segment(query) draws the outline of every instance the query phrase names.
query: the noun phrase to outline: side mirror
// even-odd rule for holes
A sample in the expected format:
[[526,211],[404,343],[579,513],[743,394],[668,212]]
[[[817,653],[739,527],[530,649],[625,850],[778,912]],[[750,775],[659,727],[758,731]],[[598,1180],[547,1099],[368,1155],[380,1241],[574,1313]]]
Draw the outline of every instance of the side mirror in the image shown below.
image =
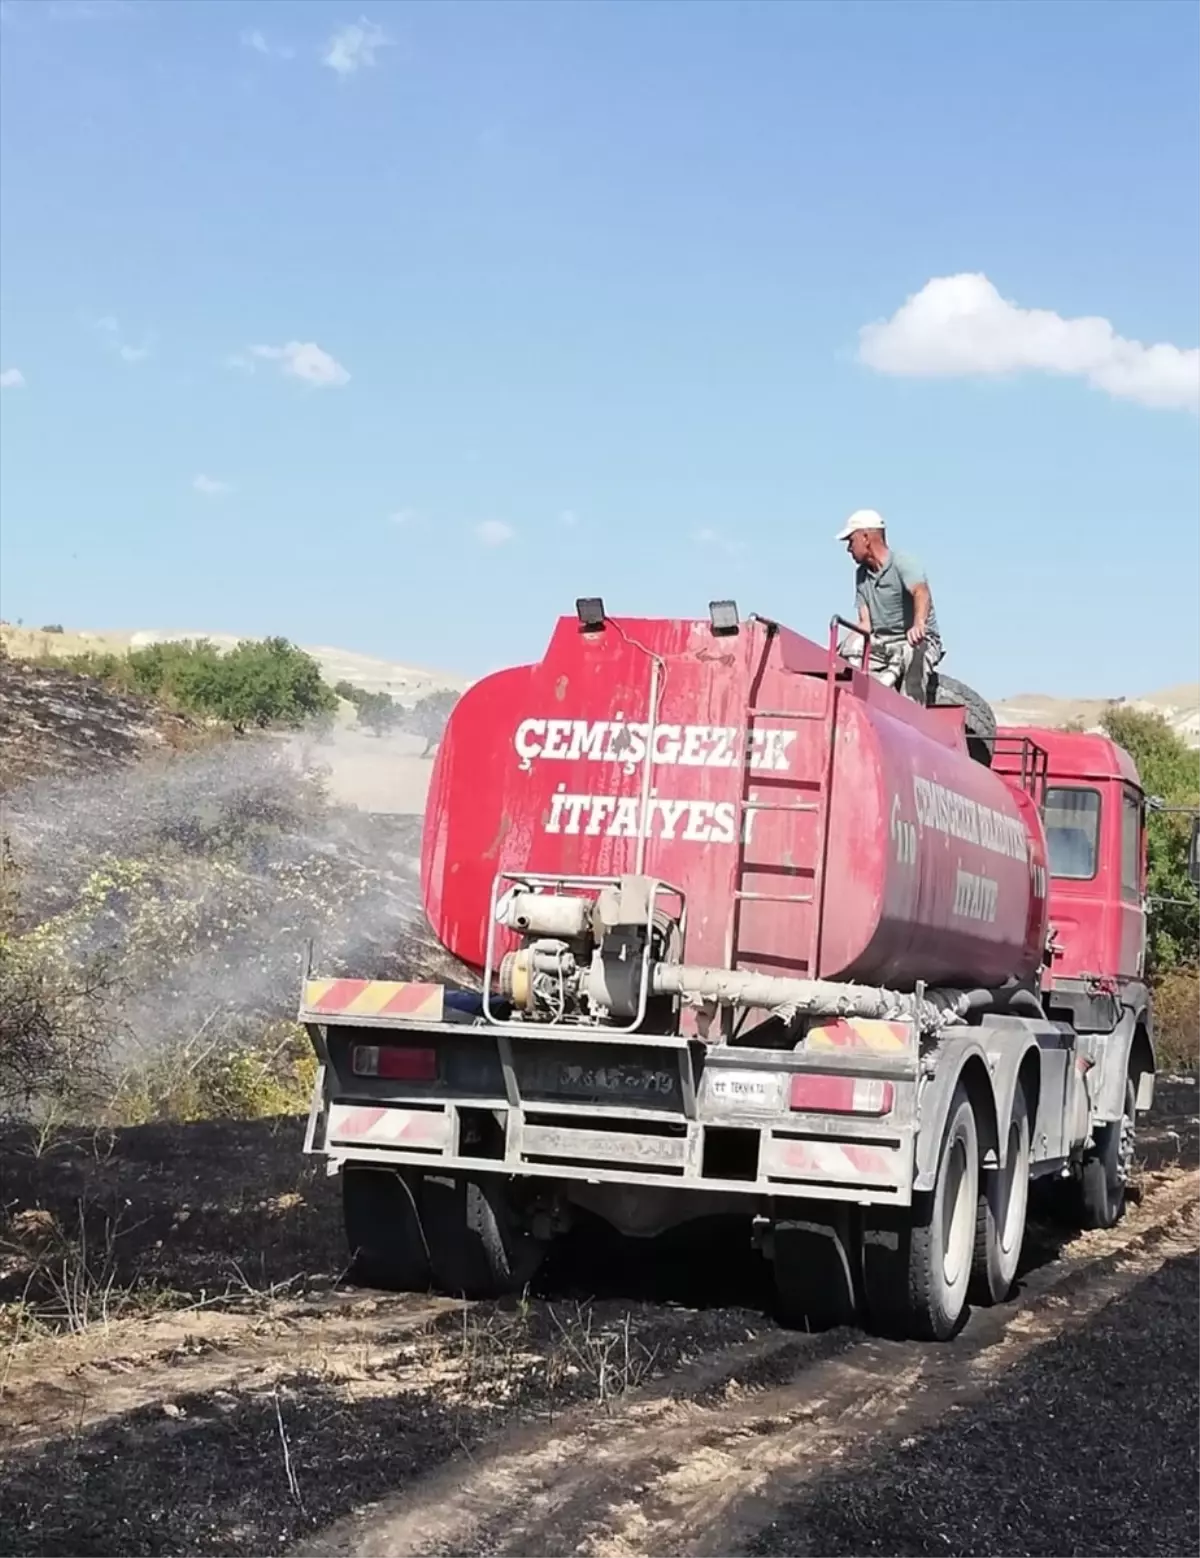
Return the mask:
[[1187,865],[1188,876],[1193,885],[1200,887],[1200,814],[1193,818]]

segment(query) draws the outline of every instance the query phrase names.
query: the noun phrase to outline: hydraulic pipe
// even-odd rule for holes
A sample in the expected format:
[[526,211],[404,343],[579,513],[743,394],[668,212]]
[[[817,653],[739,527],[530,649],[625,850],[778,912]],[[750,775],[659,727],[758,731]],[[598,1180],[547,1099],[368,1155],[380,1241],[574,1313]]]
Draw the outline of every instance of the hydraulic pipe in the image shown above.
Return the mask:
[[877,987],[775,976],[745,971],[658,962],[651,971],[654,994],[671,995],[724,1005],[750,1007],[795,1013],[916,1022],[921,1032],[930,1033],[964,1021],[975,1002],[971,992],[928,990],[921,1001],[915,995]]

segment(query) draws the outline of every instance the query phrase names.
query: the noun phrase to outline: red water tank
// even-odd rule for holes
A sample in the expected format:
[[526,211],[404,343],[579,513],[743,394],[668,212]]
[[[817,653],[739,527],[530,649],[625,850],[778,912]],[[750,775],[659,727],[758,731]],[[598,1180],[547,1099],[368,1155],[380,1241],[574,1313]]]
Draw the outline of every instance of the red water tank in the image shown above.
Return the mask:
[[[611,877],[636,870],[639,832],[645,836],[643,869],[687,894],[687,962],[911,988],[915,982],[992,986],[1037,970],[1046,928],[1045,838],[1037,809],[1018,785],[970,759],[953,711],[924,711],[838,660],[831,690],[828,651],[783,627],[753,619],[728,636],[716,634],[708,620],[609,620],[597,631],[563,617],[541,662],[498,672],[473,685],[454,707],[438,753],[428,798],[422,860],[422,895],[433,930],[451,952],[474,968],[483,967],[492,881],[499,870]],[[654,707],[649,793],[644,768]]]

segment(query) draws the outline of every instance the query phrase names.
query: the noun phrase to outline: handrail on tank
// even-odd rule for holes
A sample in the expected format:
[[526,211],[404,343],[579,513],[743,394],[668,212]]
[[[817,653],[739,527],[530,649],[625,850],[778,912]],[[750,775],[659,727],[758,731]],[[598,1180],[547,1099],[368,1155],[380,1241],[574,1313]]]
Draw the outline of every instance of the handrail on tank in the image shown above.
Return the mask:
[[[1039,812],[1044,812],[1049,770],[1049,759],[1047,751],[1027,736],[996,736],[986,739],[991,755],[991,763],[994,768],[996,756],[1015,756],[1019,761],[1019,771],[1005,775],[1017,782],[1020,788],[1032,798]],[[998,772],[1006,774],[1002,767]]]
[[[864,630],[860,623],[851,621],[835,613],[830,622],[830,662],[838,657],[837,646],[837,629],[841,627],[861,635],[864,642],[862,661],[858,668],[865,673],[869,672],[871,641],[872,636],[869,629]],[[844,656],[850,664],[849,656]]]

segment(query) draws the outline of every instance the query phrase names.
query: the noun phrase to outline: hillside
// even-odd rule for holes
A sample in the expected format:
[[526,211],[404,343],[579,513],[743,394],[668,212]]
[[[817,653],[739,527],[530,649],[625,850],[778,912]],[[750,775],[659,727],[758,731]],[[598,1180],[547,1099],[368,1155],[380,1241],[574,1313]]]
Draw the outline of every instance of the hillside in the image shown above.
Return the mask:
[[[381,692],[408,706],[431,693],[443,690],[460,692],[470,685],[470,679],[453,673],[396,662],[337,647],[318,645],[301,645],[320,665],[324,676],[331,686],[344,679],[369,692]],[[231,647],[238,641],[233,635],[196,632],[141,630],[72,631],[59,634],[0,623],[0,638],[13,654],[36,657],[70,655],[91,652],[116,652],[160,642],[207,638],[220,647]],[[1080,720],[1086,729],[1095,729],[1110,700],[1078,699],[1039,692],[1022,692],[992,702],[999,722],[1002,726],[1033,725],[1060,727]],[[1191,682],[1113,701],[1160,712],[1169,724],[1189,745],[1200,747],[1200,683]]]
[[[70,630],[60,633],[2,623],[0,627],[0,640],[14,656],[35,658],[123,652],[146,647],[154,643],[206,639],[221,649],[232,648],[240,641],[236,635],[206,632],[202,630]],[[418,667],[329,646],[300,645],[319,663],[324,679],[332,686],[344,679],[369,692],[384,692],[407,707],[433,692],[448,689],[462,692],[469,684],[469,679],[455,674]]]
[[1107,700],[1054,697],[1039,693],[1020,693],[993,704],[998,722],[1004,726],[1028,725],[1058,728],[1079,721],[1086,730],[1098,730],[1100,718],[1112,702],[1161,714],[1172,729],[1191,746],[1200,748],[1200,684],[1188,682],[1135,698]]

